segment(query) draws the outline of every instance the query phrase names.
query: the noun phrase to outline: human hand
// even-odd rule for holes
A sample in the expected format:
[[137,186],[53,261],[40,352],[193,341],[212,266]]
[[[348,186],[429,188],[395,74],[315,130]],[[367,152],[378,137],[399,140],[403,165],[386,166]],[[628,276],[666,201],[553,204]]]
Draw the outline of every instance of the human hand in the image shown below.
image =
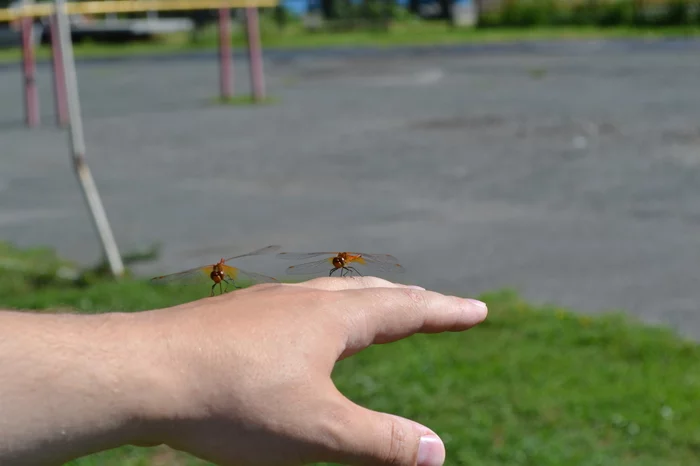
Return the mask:
[[444,446],[438,436],[428,428],[405,418],[369,410],[355,404],[341,394],[332,383],[331,373],[335,363],[373,344],[389,343],[415,334],[466,330],[484,320],[487,314],[486,306],[477,301],[448,296],[371,277],[321,278],[297,284],[264,284],[170,308],[149,312],[150,327],[164,345],[152,354],[167,382],[155,387],[142,436],[137,443],[144,445],[166,444],[220,465],[298,465],[324,461],[344,464],[422,466],[441,465],[445,458]]

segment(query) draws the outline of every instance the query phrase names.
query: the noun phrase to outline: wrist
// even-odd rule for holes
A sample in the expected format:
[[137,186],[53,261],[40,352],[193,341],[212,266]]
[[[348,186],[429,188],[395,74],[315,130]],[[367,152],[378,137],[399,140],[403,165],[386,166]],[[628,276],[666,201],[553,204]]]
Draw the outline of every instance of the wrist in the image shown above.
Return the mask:
[[110,328],[109,333],[121,338],[115,338],[114,351],[117,356],[110,377],[118,382],[118,397],[120,404],[119,410],[127,436],[122,438],[122,442],[142,446],[149,446],[167,443],[173,422],[180,418],[189,400],[185,390],[187,375],[175,356],[173,338],[176,333],[176,319],[171,318],[177,313],[170,309],[162,310],[113,314],[107,318],[111,321],[104,328]]
[[158,339],[157,326],[151,324],[155,316],[149,311],[138,313],[112,313],[92,315],[55,314],[51,315],[19,312],[0,312],[0,327],[4,330],[0,342],[0,411],[5,419],[13,419],[12,425],[0,422],[0,463],[43,464],[61,464],[76,457],[128,444],[157,444],[161,441],[152,435],[167,406],[169,387],[173,372],[164,363],[168,353]]
[[190,318],[191,312],[175,307],[129,314],[113,315],[114,326],[121,328],[129,344],[120,346],[120,359],[127,361],[127,370],[119,370],[120,376],[124,381],[125,395],[122,399],[125,422],[130,433],[128,443],[140,446],[153,446],[162,444],[175,445],[180,442],[184,429],[192,421],[206,415],[206,397],[201,396],[198,358],[203,349],[197,345],[188,343],[196,329],[196,319]]

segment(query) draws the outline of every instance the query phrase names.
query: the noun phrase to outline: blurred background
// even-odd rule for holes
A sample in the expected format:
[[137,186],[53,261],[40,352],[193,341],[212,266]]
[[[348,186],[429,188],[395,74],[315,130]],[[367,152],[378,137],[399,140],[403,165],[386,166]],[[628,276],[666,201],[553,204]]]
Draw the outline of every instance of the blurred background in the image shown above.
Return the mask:
[[[208,296],[211,282],[157,287],[148,278],[208,264],[277,243],[290,252],[345,251],[391,254],[405,267],[405,274],[367,273],[452,294],[482,298],[491,308],[487,322],[465,334],[421,336],[370,350],[339,364],[336,381],[346,395],[368,407],[410,417],[433,428],[447,443],[449,465],[695,465],[700,447],[696,409],[700,289],[697,285],[700,233],[700,2],[681,0],[554,1],[550,0],[286,0],[260,7],[71,15],[70,22],[86,150],[85,154],[126,269],[123,278],[113,279],[74,172],[68,126],[60,102],[49,17],[35,17],[24,24],[17,18],[0,23],[0,291],[2,308],[82,312],[136,311]],[[125,448],[87,457],[70,464],[205,464],[187,455],[162,447],[149,449]],[[235,261],[240,268],[286,280],[286,262],[272,254]],[[22,4],[0,0],[0,7],[13,9]],[[230,35],[221,35],[220,25],[230,25]]]

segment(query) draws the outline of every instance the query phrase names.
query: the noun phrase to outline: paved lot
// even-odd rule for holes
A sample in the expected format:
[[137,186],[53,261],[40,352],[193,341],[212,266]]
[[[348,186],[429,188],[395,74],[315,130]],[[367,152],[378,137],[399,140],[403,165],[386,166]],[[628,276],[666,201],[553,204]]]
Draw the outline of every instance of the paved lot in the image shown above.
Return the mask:
[[[700,100],[698,51],[678,46],[662,50],[601,47],[594,43],[572,49],[545,46],[541,51],[484,53],[358,54],[268,55],[266,65],[268,88],[280,103],[258,108],[213,107],[208,103],[217,91],[216,63],[211,59],[98,63],[78,66],[89,160],[122,251],[139,248],[158,240],[164,243],[162,260],[137,269],[144,274],[168,272],[275,243],[294,251],[347,249],[395,254],[407,268],[407,274],[393,278],[448,292],[472,294],[499,287],[517,288],[528,298],[571,306],[590,313],[622,308],[649,321],[670,324],[688,335],[700,337]],[[51,244],[64,255],[88,263],[97,259],[100,251],[69,164],[67,135],[53,128],[49,69],[42,66],[40,81],[44,129],[29,132],[21,126],[20,76],[15,69],[0,70],[0,237],[23,246]],[[240,263],[263,273],[281,273],[289,263],[272,259]],[[237,60],[236,89],[248,91],[246,62]]]

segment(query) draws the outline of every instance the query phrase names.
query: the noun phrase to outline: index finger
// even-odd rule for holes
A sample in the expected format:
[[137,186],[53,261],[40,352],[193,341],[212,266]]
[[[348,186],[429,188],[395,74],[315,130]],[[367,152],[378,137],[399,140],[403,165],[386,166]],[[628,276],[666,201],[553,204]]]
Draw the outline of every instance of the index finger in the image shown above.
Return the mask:
[[488,312],[486,304],[477,300],[445,295],[432,291],[403,288],[371,288],[339,292],[346,294],[345,305],[336,308],[346,324],[346,346],[341,356],[345,357],[361,350],[373,344],[383,344],[399,340],[417,333],[433,333],[463,331],[481,323],[486,317]]

